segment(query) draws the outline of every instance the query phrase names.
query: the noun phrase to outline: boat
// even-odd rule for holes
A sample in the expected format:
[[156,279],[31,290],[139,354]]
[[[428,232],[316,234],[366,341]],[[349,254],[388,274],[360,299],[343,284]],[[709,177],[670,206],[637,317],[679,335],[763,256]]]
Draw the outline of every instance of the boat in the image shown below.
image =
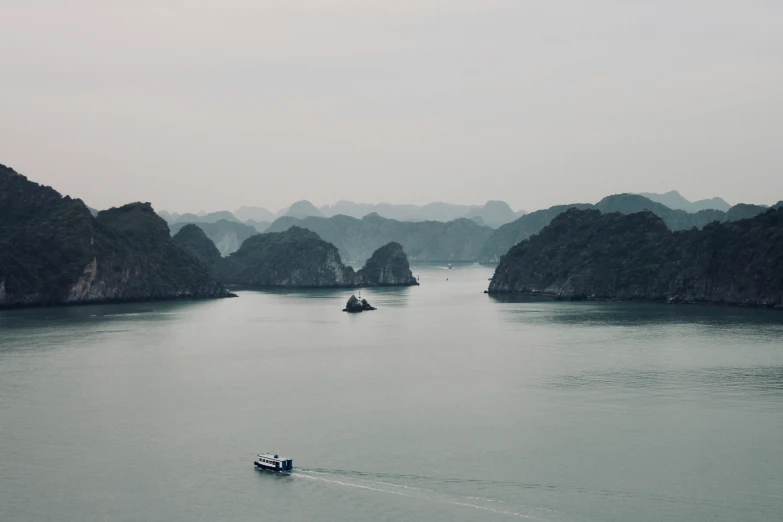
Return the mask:
[[292,459],[288,459],[284,457],[281,457],[277,454],[263,453],[257,455],[254,465],[258,469],[280,472],[283,471],[292,471]]

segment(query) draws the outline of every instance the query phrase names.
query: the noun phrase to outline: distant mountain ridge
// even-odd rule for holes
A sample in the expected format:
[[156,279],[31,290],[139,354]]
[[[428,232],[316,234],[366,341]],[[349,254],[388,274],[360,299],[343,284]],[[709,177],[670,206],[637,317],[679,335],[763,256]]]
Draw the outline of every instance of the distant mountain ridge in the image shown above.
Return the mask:
[[695,201],[691,202],[675,190],[661,194],[657,193],[640,193],[639,195],[643,196],[651,200],[662,204],[674,210],[682,210],[693,213],[703,210],[718,210],[726,212],[731,208],[731,205],[721,198],[717,197]]
[[[379,234],[384,240],[401,242],[413,261],[476,261],[493,264],[514,245],[543,229],[554,217],[570,208],[588,209],[595,208],[605,212],[633,213],[647,209],[660,216],[671,230],[682,230],[694,227],[700,228],[711,222],[734,221],[754,216],[768,208],[763,205],[739,204],[729,207],[727,211],[705,208],[692,212],[667,206],[659,201],[637,194],[615,194],[604,198],[596,204],[582,203],[559,205],[530,213],[514,212],[504,201],[488,201],[484,206],[454,205],[440,202],[424,205],[361,204],[345,201],[317,208],[306,200],[299,201],[277,213],[278,218],[272,223],[247,220],[246,224],[252,227],[258,232],[279,232],[292,225],[298,225],[315,231],[327,240],[337,245],[344,257],[353,261],[362,261],[383,243],[372,234]],[[725,208],[728,204],[720,198],[690,202],[674,190],[664,194],[651,194],[656,198],[682,207],[695,208],[716,206]],[[208,232],[224,256],[238,249],[247,234],[228,235],[224,238]],[[405,228],[400,223],[452,223],[464,218],[483,228],[469,229],[462,223],[460,232],[453,224],[442,229],[450,231],[446,237],[435,237],[436,224]],[[176,222],[172,226],[186,223],[191,218],[195,223],[214,222],[230,213],[223,211],[198,216],[194,214],[172,215]],[[276,215],[260,207],[242,207],[243,217],[251,215],[265,216]],[[378,228],[378,222],[375,218],[398,222],[397,231],[392,233],[390,226]],[[385,218],[381,213],[398,216],[403,219]],[[460,216],[449,221],[440,221],[454,215]],[[429,236],[418,233],[430,228]],[[369,232],[374,221],[377,231]],[[311,221],[314,219],[330,219],[333,221]],[[460,241],[456,239],[455,233],[462,234]],[[487,236],[486,229],[496,229]],[[425,217],[438,218],[423,221]]]
[[288,216],[301,219],[308,217],[325,217],[323,213],[310,202],[305,200],[304,200],[293,203],[283,214],[283,216]]
[[189,213],[179,215],[172,223],[214,223],[222,220],[234,222],[241,222],[230,211],[218,211],[217,212],[207,213],[201,215]]
[[262,207],[255,207],[243,206],[236,210],[233,214],[240,220],[244,222],[250,221],[265,222],[272,222],[277,216],[276,214]]
[[340,215],[329,218],[310,217],[299,219],[287,216],[280,218],[270,225],[267,232],[281,232],[295,226],[313,231],[323,239],[335,245],[346,260],[362,262],[370,257],[373,252],[385,244],[392,242],[400,243],[410,259],[416,261],[473,261],[487,238],[492,234],[493,229],[478,224],[471,220],[462,218],[446,223],[436,221],[414,222],[405,222],[384,218],[376,214],[370,214],[361,219]]
[[527,213],[523,211],[514,212],[504,201],[489,201],[484,205],[461,205],[439,202],[423,205],[382,203],[376,204],[365,204],[342,200],[333,205],[322,206],[319,210],[325,217],[333,217],[337,215],[343,215],[359,219],[374,213],[382,217],[399,221],[434,221],[447,222],[462,218],[481,218],[483,223],[493,228],[497,227]]
[[339,201],[334,205],[326,205],[318,208],[307,200],[301,200],[275,213],[261,207],[242,206],[233,213],[228,211],[188,213],[182,214],[172,213],[162,210],[157,213],[170,224],[201,223],[214,223],[220,220],[243,222],[257,228],[261,232],[265,230],[263,224],[271,223],[279,217],[288,216],[300,219],[311,217],[331,217],[343,215],[360,219],[367,215],[375,213],[382,217],[403,221],[436,221],[447,222],[462,218],[467,218],[492,228],[496,228],[527,213],[523,211],[513,211],[509,205],[503,201],[491,200],[482,205],[458,205],[438,202],[425,205],[400,205],[384,203],[376,204],[364,204],[347,201]]

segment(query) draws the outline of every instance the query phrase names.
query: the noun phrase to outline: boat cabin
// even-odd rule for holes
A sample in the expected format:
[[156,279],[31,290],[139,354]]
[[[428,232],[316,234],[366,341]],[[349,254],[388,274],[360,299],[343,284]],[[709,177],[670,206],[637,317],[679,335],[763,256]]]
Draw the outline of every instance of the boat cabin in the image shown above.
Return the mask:
[[254,462],[256,468],[274,471],[288,471],[292,470],[292,459],[288,459],[284,457],[280,457],[278,454],[265,453],[259,454]]

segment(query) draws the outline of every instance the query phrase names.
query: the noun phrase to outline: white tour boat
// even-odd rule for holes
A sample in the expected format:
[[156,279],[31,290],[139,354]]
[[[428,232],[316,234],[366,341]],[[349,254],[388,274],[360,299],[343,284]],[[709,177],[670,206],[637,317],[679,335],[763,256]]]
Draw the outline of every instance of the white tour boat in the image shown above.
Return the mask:
[[288,471],[292,470],[292,459],[288,459],[284,457],[280,457],[278,454],[265,453],[259,454],[254,462],[254,464],[257,469],[261,469],[273,471]]

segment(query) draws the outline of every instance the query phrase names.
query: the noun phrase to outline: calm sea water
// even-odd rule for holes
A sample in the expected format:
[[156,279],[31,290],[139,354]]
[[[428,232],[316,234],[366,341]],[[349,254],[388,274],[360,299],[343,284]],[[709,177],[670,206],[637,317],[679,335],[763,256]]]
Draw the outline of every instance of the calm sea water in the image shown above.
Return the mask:
[[[783,517],[783,312],[716,307],[623,303],[576,303],[499,299],[482,294],[492,270],[478,265],[418,265],[421,288],[361,291],[379,311],[352,316],[341,312],[349,291],[241,292],[238,299],[184,303],[130,304],[0,312],[0,521],[254,521],[274,518],[287,521],[456,521],[529,519],[547,521],[772,521]],[[260,451],[277,451],[294,459],[297,470],[288,476],[254,471],[252,459]]]

